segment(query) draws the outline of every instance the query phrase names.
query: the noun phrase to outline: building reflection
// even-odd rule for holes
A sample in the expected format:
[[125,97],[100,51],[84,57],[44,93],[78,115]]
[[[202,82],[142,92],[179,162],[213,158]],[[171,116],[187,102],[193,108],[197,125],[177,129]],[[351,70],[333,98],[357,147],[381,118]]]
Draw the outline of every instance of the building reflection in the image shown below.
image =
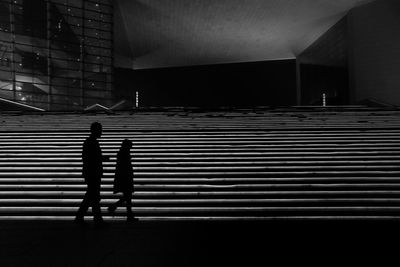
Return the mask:
[[0,0],[0,97],[49,110],[81,110],[85,107],[97,103],[108,106],[112,103],[112,61],[113,13],[112,0],[21,0]]

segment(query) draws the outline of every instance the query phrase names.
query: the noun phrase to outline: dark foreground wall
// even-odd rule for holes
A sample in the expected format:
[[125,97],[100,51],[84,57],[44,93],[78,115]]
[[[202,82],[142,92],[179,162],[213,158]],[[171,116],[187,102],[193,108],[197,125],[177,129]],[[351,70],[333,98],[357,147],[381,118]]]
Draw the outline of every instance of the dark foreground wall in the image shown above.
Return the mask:
[[349,13],[350,47],[350,77],[352,92],[352,100],[355,102],[370,98],[391,104],[400,105],[400,1],[396,0],[378,0],[368,4],[364,5],[354,9]]
[[40,222],[36,221],[4,222],[0,223],[0,267],[28,266],[52,267],[107,266],[129,267],[156,266],[208,266],[212,267],[255,266],[324,266],[328,262],[335,266],[362,266],[368,263],[373,266],[391,266],[398,261],[398,243],[400,232],[397,222],[337,221],[325,222],[301,221],[217,222],[140,222],[128,225],[123,222],[102,228],[95,228],[90,224],[85,227],[79,227],[70,222]]
[[126,95],[133,98],[133,92],[138,90],[140,94],[140,106],[173,106],[216,107],[224,106],[231,107],[260,106],[287,106],[296,104],[296,65],[295,60],[275,61],[211,65],[201,66],[138,70],[116,69],[115,84],[119,96]]

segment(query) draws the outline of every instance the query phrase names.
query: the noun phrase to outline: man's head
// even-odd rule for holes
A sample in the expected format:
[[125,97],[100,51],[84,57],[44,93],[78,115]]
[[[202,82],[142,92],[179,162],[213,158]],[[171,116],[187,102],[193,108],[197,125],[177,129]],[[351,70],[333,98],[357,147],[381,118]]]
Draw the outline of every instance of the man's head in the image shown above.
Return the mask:
[[98,122],[94,122],[93,124],[92,122],[90,129],[91,135],[95,137],[96,138],[97,138],[101,137],[102,131],[102,125]]

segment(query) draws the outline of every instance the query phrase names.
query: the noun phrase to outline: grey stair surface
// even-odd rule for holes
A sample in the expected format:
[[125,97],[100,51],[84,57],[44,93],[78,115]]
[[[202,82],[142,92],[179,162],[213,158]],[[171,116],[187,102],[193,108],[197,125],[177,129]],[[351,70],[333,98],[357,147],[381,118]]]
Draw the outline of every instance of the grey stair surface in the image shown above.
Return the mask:
[[360,108],[332,110],[292,109],[283,110],[240,110],[204,112],[179,110],[121,112],[117,114],[55,113],[2,113],[0,122],[0,220],[72,220],[85,192],[86,187],[81,176],[81,150],[83,141],[89,134],[89,125],[96,120],[103,124],[103,136],[99,139],[104,154],[110,156],[111,160],[104,163],[105,173],[102,182],[101,202],[104,218],[108,220],[124,220],[125,208],[119,208],[112,218],[106,211],[106,207],[119,197],[111,192],[116,155],[122,140],[127,137],[134,142],[131,152],[134,169],[135,190],[133,201],[135,215],[142,220],[209,220],[328,219],[400,219],[400,111]]

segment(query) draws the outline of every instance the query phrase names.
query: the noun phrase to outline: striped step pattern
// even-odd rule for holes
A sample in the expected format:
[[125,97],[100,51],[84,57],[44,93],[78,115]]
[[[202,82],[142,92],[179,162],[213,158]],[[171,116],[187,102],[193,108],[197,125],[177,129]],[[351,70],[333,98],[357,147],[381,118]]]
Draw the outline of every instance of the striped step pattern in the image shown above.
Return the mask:
[[210,112],[190,112],[178,110],[123,112],[117,114],[41,113],[21,114],[1,113],[0,127],[0,220],[72,220],[84,195],[86,187],[81,176],[81,148],[91,122],[98,121],[103,124],[103,135],[99,142],[104,154],[110,156],[111,160],[105,163],[105,173],[102,186],[102,209],[107,220],[122,220],[126,214],[123,208],[117,210],[116,215],[112,217],[107,214],[106,207],[119,197],[111,192],[116,154],[123,139],[128,138],[133,141],[132,160],[134,167],[136,191],[133,198],[134,213],[142,220],[247,220],[272,219],[400,219],[400,110],[355,109],[351,110],[303,110],[299,109],[277,110],[245,110]]

